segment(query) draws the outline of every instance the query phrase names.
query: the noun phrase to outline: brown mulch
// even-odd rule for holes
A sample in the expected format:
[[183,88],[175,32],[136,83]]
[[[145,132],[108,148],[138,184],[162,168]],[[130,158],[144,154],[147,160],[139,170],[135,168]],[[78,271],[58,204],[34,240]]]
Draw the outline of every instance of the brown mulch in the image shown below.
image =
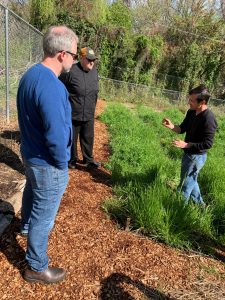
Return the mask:
[[[88,170],[81,164],[78,169],[70,171],[70,181],[60,207],[55,226],[49,241],[49,248],[50,264],[65,267],[67,271],[67,279],[61,283],[54,285],[28,284],[20,277],[25,267],[24,252],[26,248],[26,239],[21,237],[17,233],[19,226],[19,216],[15,217],[14,221],[5,232],[0,241],[0,299],[61,299],[87,300],[96,299],[138,299],[142,300],[149,299],[225,299],[225,271],[224,264],[219,260],[193,253],[185,253],[128,231],[119,230],[115,223],[111,221],[101,208],[103,201],[107,198],[112,196],[112,184],[109,172],[102,167],[98,170]],[[94,151],[96,160],[106,162],[109,155],[107,130],[105,125],[96,119],[95,130],[95,146]],[[103,110],[106,105],[104,101],[98,101],[97,114]],[[225,259],[221,254],[221,260]]]
[[23,167],[21,162],[21,158],[19,148],[19,133],[18,128],[17,121],[15,118],[11,123],[7,125],[0,121],[0,189],[1,193],[0,195],[0,199],[6,199],[12,195],[15,191],[18,182],[24,178],[24,172]]

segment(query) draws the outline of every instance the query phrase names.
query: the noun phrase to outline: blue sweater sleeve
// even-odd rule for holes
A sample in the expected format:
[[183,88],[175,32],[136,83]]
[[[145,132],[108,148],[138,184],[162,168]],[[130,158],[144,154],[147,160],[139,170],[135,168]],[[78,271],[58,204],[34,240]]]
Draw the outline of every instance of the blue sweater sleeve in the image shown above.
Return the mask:
[[69,119],[71,114],[70,107],[68,99],[68,94],[66,90],[58,79],[46,83],[49,88],[36,89],[41,91],[37,98],[39,110],[43,125],[43,131],[45,142],[46,147],[49,149],[49,153],[58,168],[62,169],[66,168],[67,164],[67,149],[71,141],[71,132],[66,132],[71,129],[68,125],[70,121]]

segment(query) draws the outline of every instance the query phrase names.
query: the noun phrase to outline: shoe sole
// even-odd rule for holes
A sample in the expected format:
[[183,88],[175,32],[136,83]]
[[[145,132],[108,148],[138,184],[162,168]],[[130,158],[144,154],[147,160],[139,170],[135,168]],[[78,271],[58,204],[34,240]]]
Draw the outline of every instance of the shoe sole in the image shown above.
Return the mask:
[[34,279],[27,277],[23,277],[25,281],[29,282],[30,283],[37,283],[48,284],[52,284],[60,282],[64,280],[66,276],[66,275],[65,273],[64,277],[56,281],[52,282],[44,281],[45,280]]

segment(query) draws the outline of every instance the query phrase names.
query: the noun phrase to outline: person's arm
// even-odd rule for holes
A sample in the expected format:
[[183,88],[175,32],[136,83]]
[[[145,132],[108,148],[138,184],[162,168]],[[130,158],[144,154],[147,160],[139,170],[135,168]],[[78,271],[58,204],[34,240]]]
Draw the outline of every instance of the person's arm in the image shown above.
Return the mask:
[[96,68],[97,85],[97,91],[95,103],[97,104],[99,89],[99,84],[100,76],[98,75],[98,71]]
[[183,148],[188,148],[192,147],[193,143],[188,142],[188,143],[182,140],[175,140],[171,143],[178,148],[180,148],[185,149]]
[[209,114],[204,121],[204,125],[201,134],[201,139],[202,141],[198,143],[190,142],[187,143],[187,142],[181,140],[177,140],[173,141],[173,143],[176,147],[181,148],[191,148],[196,150],[199,152],[207,150],[211,148],[213,144],[215,133],[215,132],[217,128],[217,123],[213,114]]
[[[184,119],[180,125],[175,125],[168,119],[163,119],[163,125],[166,127],[179,134],[184,134],[182,133],[186,132],[189,118],[190,112],[191,111],[188,111]],[[193,143],[188,143],[182,140],[175,140],[171,143],[173,143],[173,145],[179,148],[190,148],[192,144]]]
[[69,92],[70,92],[70,90],[71,76],[70,72],[65,72],[61,73],[59,77],[58,77],[60,81],[64,84]]
[[176,133],[178,133],[178,135],[181,131],[181,129],[178,125],[174,125],[169,119],[165,118],[164,118],[162,122],[162,125],[170,129]]
[[67,164],[67,149],[69,142],[70,136],[70,132],[69,125],[70,119],[69,117],[71,112],[70,107],[68,100],[68,94],[66,90],[62,85],[60,88],[60,81],[58,84],[55,82],[48,82],[48,88],[43,88],[39,96],[39,111],[42,118],[43,126],[43,134],[45,138],[45,144],[48,149],[50,155],[58,168],[62,169],[66,168]]
[[202,141],[198,143],[189,143],[191,144],[190,147],[191,147],[199,151],[199,152],[210,149],[212,147],[214,140],[215,133],[218,125],[217,124],[216,120],[213,114],[211,114],[205,119],[204,123],[204,127],[201,134],[202,138]]

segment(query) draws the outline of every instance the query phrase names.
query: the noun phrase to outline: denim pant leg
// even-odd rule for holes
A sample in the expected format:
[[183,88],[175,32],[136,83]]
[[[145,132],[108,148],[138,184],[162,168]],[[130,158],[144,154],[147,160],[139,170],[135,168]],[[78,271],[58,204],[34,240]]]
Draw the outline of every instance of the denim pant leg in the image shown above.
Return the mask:
[[26,175],[26,182],[25,187],[23,193],[22,201],[21,214],[21,233],[28,233],[29,228],[30,216],[32,207],[33,199],[33,194],[31,184],[29,177],[29,176]]
[[201,204],[205,204],[201,196],[200,189],[197,181],[198,175],[203,166],[204,166],[207,156],[206,154],[201,155],[185,154],[184,155],[182,159],[181,172],[181,178],[180,183],[178,187],[178,190],[182,192],[183,195],[186,199],[188,201],[190,197],[197,203]]
[[41,272],[48,267],[48,261],[47,250],[49,233],[53,226],[56,215],[60,204],[61,198],[66,188],[68,181],[68,169],[60,170],[52,166],[39,166],[27,163],[26,162],[25,167],[31,184],[33,196],[32,203],[32,207],[30,216],[28,237],[27,244],[26,259],[31,269]]

